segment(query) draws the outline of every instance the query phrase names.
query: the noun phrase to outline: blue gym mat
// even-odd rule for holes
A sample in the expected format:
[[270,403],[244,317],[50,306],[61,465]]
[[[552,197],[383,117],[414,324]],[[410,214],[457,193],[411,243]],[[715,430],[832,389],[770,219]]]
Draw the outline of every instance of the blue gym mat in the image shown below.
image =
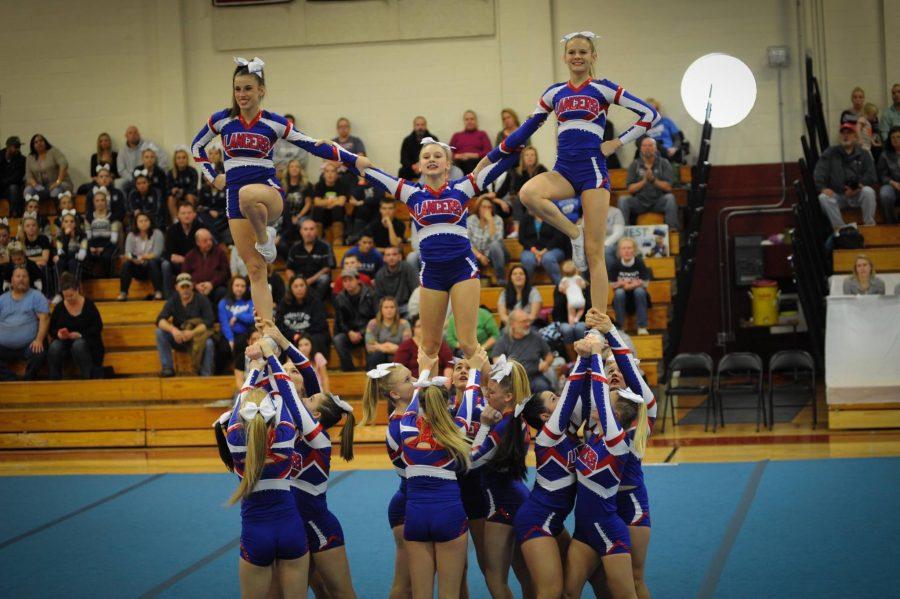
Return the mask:
[[[650,493],[653,528],[646,578],[654,597],[814,597],[891,596],[895,590],[889,575],[896,565],[900,515],[894,507],[900,494],[900,458],[648,466],[645,470]],[[232,476],[163,474],[140,476],[53,476],[0,478],[0,495],[4,512],[0,527],[0,597],[217,597],[237,597],[237,541],[240,531],[239,508],[224,505],[236,483]],[[334,473],[328,502],[344,527],[355,588],[360,599],[387,597],[393,570],[393,541],[387,525],[386,506],[398,482],[392,471],[346,471]],[[468,587],[474,599],[488,596],[471,550]],[[511,587],[520,596],[512,574]]]

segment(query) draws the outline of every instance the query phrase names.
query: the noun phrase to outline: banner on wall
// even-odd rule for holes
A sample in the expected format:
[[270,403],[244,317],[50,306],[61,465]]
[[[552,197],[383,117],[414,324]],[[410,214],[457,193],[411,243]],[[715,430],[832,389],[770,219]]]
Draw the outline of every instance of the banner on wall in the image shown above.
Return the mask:
[[638,250],[643,257],[666,257],[670,255],[668,225],[664,224],[651,225],[629,226],[625,227],[625,236],[635,239]]

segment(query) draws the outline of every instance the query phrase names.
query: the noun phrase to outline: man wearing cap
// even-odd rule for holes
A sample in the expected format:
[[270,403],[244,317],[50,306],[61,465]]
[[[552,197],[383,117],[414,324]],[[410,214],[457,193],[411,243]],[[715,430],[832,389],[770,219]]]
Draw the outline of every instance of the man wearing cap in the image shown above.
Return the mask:
[[864,225],[875,225],[876,198],[873,186],[877,180],[874,161],[870,153],[859,146],[856,125],[849,123],[843,123],[840,128],[840,143],[827,148],[819,158],[814,171],[814,177],[820,204],[835,231],[846,224],[841,214],[841,209],[848,207],[861,207]]
[[[196,337],[212,330],[214,319],[212,307],[205,296],[195,293],[192,277],[187,273],[182,273],[177,276],[175,286],[177,293],[170,296],[157,318],[156,344],[162,369],[160,376],[171,377],[175,375],[172,350],[176,349],[185,351],[189,349],[188,344]],[[199,371],[200,376],[211,376],[213,368],[214,346],[211,338],[207,337]],[[183,329],[186,323],[198,320],[202,322],[189,330]]]
[[673,230],[678,229],[678,213],[676,199],[672,192],[674,176],[674,169],[667,159],[658,155],[656,140],[646,135],[639,141],[640,156],[632,162],[628,169],[626,182],[628,195],[620,197],[617,204],[622,213],[626,227],[634,224],[633,219],[640,214],[648,212],[663,213],[665,223]]
[[6,139],[5,149],[0,156],[0,197],[6,197],[10,204],[10,215],[14,217],[21,216],[23,205],[22,189],[24,184],[26,165],[26,159],[21,153],[21,139],[17,136],[11,136]]
[[341,274],[343,289],[333,300],[335,314],[334,331],[334,345],[340,357],[341,369],[346,372],[355,370],[352,358],[352,348],[364,345],[364,334],[369,321],[375,317],[377,310],[377,302],[374,290],[361,284],[356,269],[346,267]]

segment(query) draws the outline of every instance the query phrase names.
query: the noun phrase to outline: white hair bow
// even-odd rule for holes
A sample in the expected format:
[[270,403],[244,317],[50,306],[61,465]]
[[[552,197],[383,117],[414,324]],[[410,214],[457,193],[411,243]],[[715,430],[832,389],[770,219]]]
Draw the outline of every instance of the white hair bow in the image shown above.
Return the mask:
[[8,225],[8,221],[9,222],[7,217],[0,217],[0,223],[5,224],[3,225]]
[[346,401],[336,394],[332,394],[330,397],[335,404],[345,413],[353,413],[353,407]]
[[173,151],[173,155],[176,152],[183,151],[190,155],[191,153],[190,149],[185,145],[181,144],[181,145],[176,146]]
[[536,394],[533,394],[528,396],[522,401],[516,405],[514,412],[514,417],[518,417],[523,412],[526,405]]
[[368,371],[367,374],[368,377],[374,379],[379,379],[389,375],[393,367],[400,364],[393,362],[385,363],[379,364],[373,369]]
[[599,39],[600,36],[592,32],[588,31],[583,31],[579,32],[574,32],[564,35],[560,42],[561,43],[565,43],[572,39],[572,38],[580,36],[589,39]]
[[501,354],[494,363],[491,368],[491,379],[497,382],[500,382],[511,374],[513,367],[512,362],[507,360],[506,354]]
[[71,191],[65,190],[58,194],[58,199],[60,199],[63,197],[71,197],[72,195]]
[[39,214],[35,211],[24,211],[22,215],[22,221],[26,220],[27,219],[37,220]]
[[251,61],[241,57],[234,57],[234,62],[241,66],[245,66],[248,68],[248,72],[252,74],[261,74],[265,65],[264,61],[258,57],[254,57]]
[[643,397],[633,392],[628,389],[622,388],[624,389],[618,389],[617,392],[619,397],[629,400],[635,403],[641,404],[645,403]]
[[248,401],[239,411],[241,418],[246,421],[254,419],[257,413],[261,415],[266,423],[276,415],[276,409],[270,397],[268,396],[257,404]]
[[109,164],[98,164],[95,168],[95,172],[98,173],[103,170],[111,171],[111,168]]
[[62,209],[60,218],[64,217],[68,215],[75,217],[77,216],[77,213],[75,209]]
[[414,385],[416,388],[423,389],[431,386],[440,387],[446,386],[449,380],[447,377],[439,376],[433,377],[429,379],[428,377],[430,373],[426,371],[427,372],[422,373]]
[[25,197],[25,201],[28,202],[33,200],[36,201],[40,201],[40,196],[37,194],[26,194]]
[[102,193],[108,195],[108,189],[104,186],[94,186],[93,190],[93,194]]
[[135,178],[139,176],[143,176],[148,177],[149,175],[149,171],[145,168],[141,169],[135,169],[133,173],[133,175]]
[[429,136],[430,137],[425,137],[421,140],[420,145],[424,146],[425,145],[433,144],[438,145],[448,151],[454,151],[456,148],[442,142],[440,142]]

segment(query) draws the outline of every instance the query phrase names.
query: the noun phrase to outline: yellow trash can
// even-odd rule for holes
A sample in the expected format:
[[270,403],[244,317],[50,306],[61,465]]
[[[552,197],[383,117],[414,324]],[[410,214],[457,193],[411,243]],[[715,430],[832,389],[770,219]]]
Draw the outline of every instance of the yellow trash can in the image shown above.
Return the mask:
[[754,282],[751,289],[753,321],[756,326],[769,326],[778,324],[778,300],[779,290],[776,282],[772,280],[761,279]]

